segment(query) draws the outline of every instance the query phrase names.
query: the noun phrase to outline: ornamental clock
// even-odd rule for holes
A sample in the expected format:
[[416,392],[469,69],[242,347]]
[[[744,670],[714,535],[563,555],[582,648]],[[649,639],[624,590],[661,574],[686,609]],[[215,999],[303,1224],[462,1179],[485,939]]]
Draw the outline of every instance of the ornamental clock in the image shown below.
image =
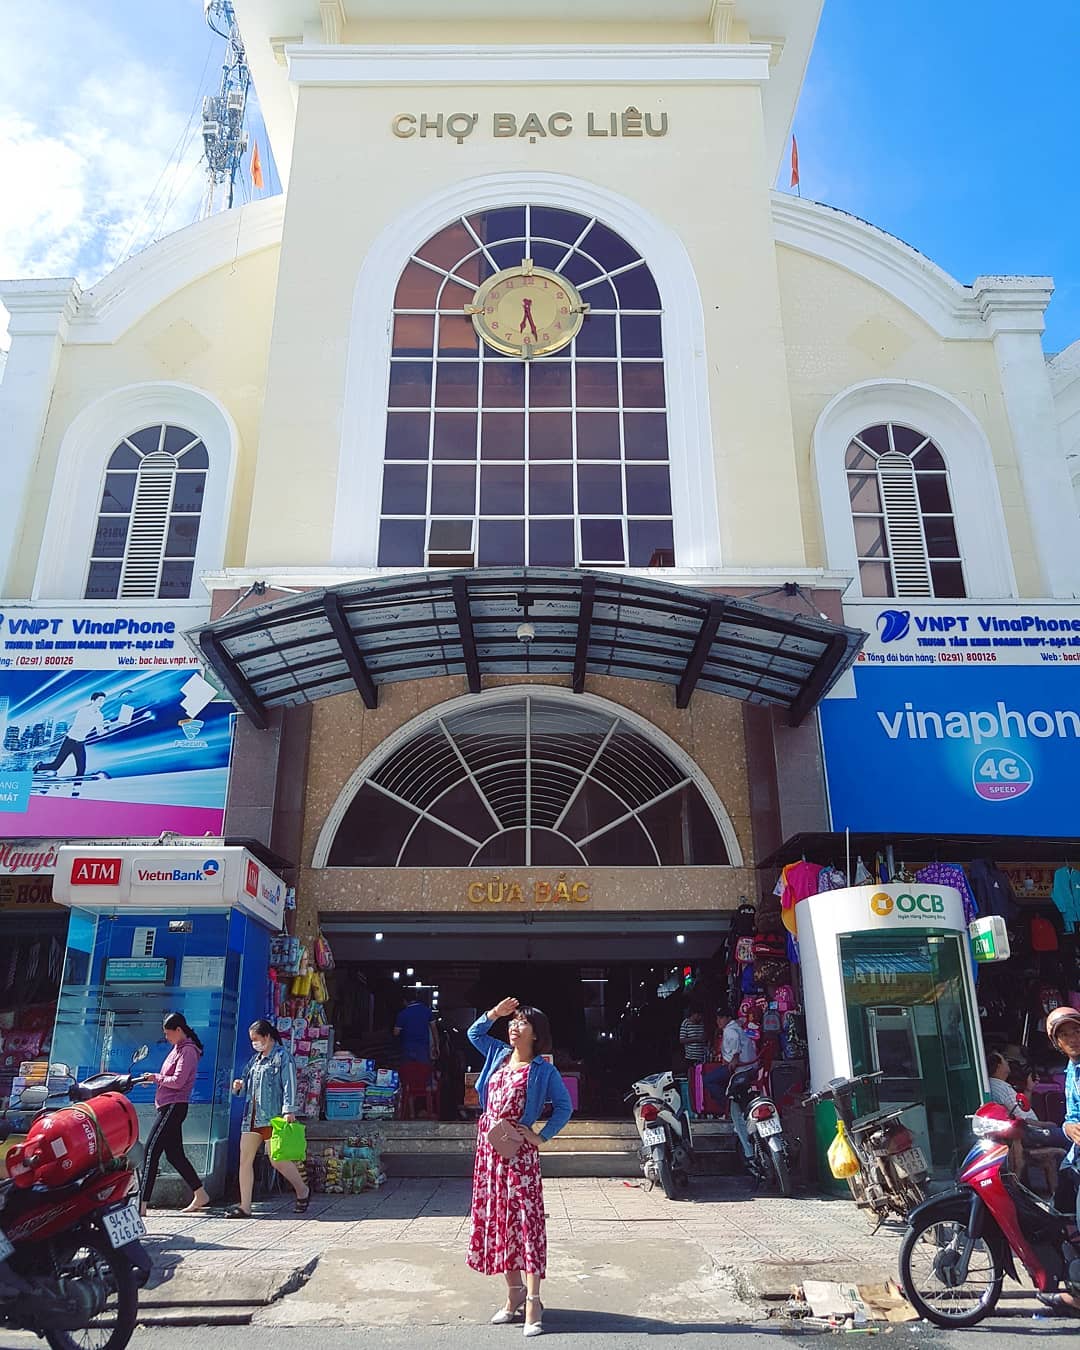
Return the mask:
[[534,266],[531,259],[524,259],[520,265],[499,271],[482,284],[465,310],[482,340],[497,351],[527,359],[552,354],[567,346],[580,331],[589,306],[583,303],[575,287],[556,272]]

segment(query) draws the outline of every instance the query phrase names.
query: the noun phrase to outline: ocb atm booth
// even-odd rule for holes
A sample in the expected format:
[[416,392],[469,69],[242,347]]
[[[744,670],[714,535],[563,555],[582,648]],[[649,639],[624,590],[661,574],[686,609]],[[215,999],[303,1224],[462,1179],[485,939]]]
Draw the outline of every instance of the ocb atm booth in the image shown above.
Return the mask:
[[[99,1071],[125,1069],[138,1045],[149,1044],[151,1056],[140,1068],[158,1071],[169,1049],[161,1025],[169,1012],[181,1012],[205,1045],[184,1130],[187,1154],[213,1196],[221,1193],[231,1169],[230,1148],[238,1139],[243,1104],[230,1091],[230,1083],[251,1055],[246,1028],[265,1012],[270,941],[282,928],[286,883],[246,849],[211,839],[197,845],[64,847],[59,853],[53,898],[72,910],[52,1052],[52,1061],[67,1063],[80,1078]],[[155,1113],[153,1086],[132,1092],[140,1120],[140,1136],[145,1139]],[[179,1181],[163,1161],[158,1194]]]

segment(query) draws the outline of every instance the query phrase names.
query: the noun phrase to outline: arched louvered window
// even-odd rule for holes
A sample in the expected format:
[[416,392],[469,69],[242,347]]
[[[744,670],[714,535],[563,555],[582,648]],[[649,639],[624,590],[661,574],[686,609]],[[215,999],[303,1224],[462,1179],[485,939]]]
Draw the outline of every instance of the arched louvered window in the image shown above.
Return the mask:
[[866,597],[929,598],[961,598],[966,596],[964,569],[958,542],[947,466],[939,448],[920,431],[892,422],[870,426],[853,438],[847,449],[846,466],[862,593]]
[[115,448],[107,464],[84,594],[86,599],[149,598],[187,599],[190,595],[209,459],[201,439],[183,427],[159,423],[134,431]]

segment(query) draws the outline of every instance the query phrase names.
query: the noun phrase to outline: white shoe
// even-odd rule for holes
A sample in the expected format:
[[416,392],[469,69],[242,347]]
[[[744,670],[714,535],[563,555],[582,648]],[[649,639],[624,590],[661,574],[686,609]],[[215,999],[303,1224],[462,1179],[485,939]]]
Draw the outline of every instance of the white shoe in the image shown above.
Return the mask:
[[[490,1324],[501,1325],[514,1322],[519,1316],[523,1316],[527,1296],[524,1284],[509,1289],[507,1303],[513,1302],[513,1306],[501,1308],[490,1318]],[[513,1296],[519,1293],[523,1296],[517,1301],[513,1301]]]
[[522,1332],[526,1338],[538,1336],[543,1333],[543,1329],[542,1314],[543,1306],[539,1295],[526,1295],[526,1303],[533,1302],[541,1303],[541,1318],[531,1323],[526,1323]]

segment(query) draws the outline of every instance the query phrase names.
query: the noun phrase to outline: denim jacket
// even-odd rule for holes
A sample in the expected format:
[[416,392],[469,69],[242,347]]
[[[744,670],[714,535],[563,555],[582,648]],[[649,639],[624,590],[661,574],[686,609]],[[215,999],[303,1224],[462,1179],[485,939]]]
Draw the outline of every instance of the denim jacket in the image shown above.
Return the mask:
[[[541,1057],[532,1061],[529,1070],[525,1109],[519,1123],[531,1128],[539,1118],[544,1107],[549,1101],[553,1107],[551,1117],[538,1133],[545,1142],[554,1137],[568,1122],[572,1113],[572,1103],[561,1076],[556,1068]],[[486,1017],[480,1017],[468,1030],[468,1037],[471,1043],[485,1055],[485,1063],[476,1085],[481,1108],[486,1109],[488,1084],[492,1075],[510,1055],[512,1047],[488,1034],[492,1024]]]
[[244,1070],[242,1077],[245,1098],[244,1127],[250,1129],[252,1122],[252,1108],[254,1103],[254,1128],[269,1126],[272,1118],[297,1113],[297,1072],[292,1055],[282,1045],[276,1045],[268,1056],[254,1055]]

